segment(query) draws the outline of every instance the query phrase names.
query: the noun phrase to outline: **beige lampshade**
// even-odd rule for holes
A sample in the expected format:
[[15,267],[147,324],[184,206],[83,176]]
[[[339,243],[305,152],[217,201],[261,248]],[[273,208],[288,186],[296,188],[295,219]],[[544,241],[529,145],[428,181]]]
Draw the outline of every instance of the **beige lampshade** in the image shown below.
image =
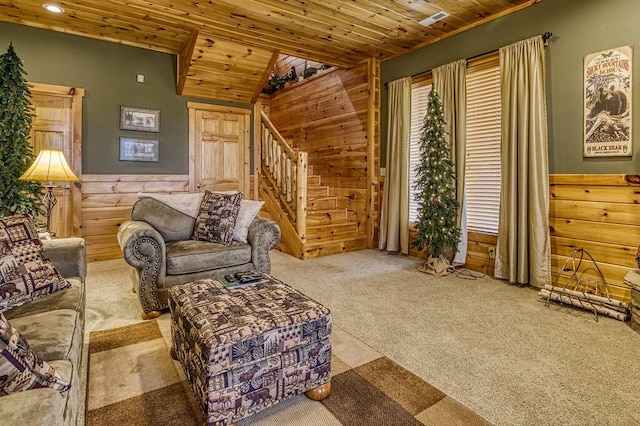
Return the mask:
[[63,152],[58,150],[41,150],[33,163],[23,175],[18,179],[22,180],[45,181],[64,181],[69,182],[78,181],[78,179],[66,162]]

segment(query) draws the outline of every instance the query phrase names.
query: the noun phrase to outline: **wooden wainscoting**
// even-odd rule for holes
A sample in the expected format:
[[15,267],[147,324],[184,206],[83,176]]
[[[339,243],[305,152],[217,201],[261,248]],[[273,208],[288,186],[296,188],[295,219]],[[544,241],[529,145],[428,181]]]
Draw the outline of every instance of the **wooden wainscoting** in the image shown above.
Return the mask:
[[468,232],[468,242],[467,255],[465,267],[471,270],[484,273],[490,276],[494,276],[495,262],[495,256],[490,256],[489,249],[493,248],[495,254],[495,249],[497,242],[497,235],[492,235],[475,232]]
[[131,207],[136,201],[138,192],[151,193],[183,193],[188,192],[188,175],[86,175],[82,177],[82,236],[87,242],[87,261],[95,261],[122,258],[122,253],[116,238],[118,228],[122,222],[130,218]]
[[640,239],[640,175],[550,175],[550,220],[552,267],[555,279],[568,256],[577,248],[582,248],[592,255],[602,272],[614,298],[629,302],[631,297],[630,287],[624,284],[624,278],[630,268],[636,268],[635,256]]

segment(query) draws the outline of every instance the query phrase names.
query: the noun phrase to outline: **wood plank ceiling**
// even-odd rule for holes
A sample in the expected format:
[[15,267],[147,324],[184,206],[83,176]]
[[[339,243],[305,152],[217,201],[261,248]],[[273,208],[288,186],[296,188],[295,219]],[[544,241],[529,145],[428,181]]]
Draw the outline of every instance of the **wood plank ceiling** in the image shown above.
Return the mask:
[[[256,99],[269,76],[279,53],[341,67],[351,67],[371,57],[383,60],[398,56],[496,18],[534,4],[542,0],[249,0],[44,0],[0,0],[0,20],[114,42],[179,55],[178,93],[191,96],[248,103]],[[422,26],[419,21],[444,10],[449,16],[428,27]],[[66,10],[61,14],[54,14],[43,9],[43,3],[57,4]]]

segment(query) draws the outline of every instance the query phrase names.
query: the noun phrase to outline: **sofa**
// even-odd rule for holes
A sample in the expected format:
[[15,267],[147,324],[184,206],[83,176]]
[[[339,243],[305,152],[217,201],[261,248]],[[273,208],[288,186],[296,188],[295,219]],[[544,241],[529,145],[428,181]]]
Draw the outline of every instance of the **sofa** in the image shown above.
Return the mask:
[[17,331],[25,338],[29,346],[37,356],[48,363],[70,387],[67,391],[62,392],[48,387],[28,390],[0,396],[0,423],[8,425],[76,425],[80,405],[80,399],[85,393],[80,392],[82,384],[81,373],[85,318],[85,282],[87,271],[85,240],[79,238],[56,239],[42,241],[47,256],[53,265],[71,285],[71,287],[9,309],[4,312],[4,316]]
[[[256,215],[248,226],[246,242],[234,241],[227,245],[191,239],[196,223],[195,214],[177,210],[179,205],[171,206],[166,200],[152,197],[143,197],[136,201],[132,208],[131,218],[120,225],[117,236],[125,260],[131,267],[132,288],[138,295],[142,310],[142,319],[151,319],[160,315],[161,311],[168,308],[168,291],[172,286],[200,279],[212,278],[234,273],[254,270],[269,273],[271,269],[269,253],[279,243],[281,232],[276,222]],[[179,200],[199,206],[198,194],[185,195]]]

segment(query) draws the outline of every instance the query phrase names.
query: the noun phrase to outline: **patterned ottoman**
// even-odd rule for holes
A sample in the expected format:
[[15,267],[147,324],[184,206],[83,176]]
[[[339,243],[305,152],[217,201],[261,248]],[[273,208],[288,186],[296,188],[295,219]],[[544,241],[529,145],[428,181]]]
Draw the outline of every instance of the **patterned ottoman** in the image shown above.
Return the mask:
[[169,300],[172,322],[173,356],[180,361],[197,400],[209,425],[230,424],[291,396],[304,392],[311,399],[320,400],[329,395],[331,350],[330,340],[331,318],[329,310],[281,281],[268,276],[268,282],[229,289],[217,279],[198,280],[171,288]]

